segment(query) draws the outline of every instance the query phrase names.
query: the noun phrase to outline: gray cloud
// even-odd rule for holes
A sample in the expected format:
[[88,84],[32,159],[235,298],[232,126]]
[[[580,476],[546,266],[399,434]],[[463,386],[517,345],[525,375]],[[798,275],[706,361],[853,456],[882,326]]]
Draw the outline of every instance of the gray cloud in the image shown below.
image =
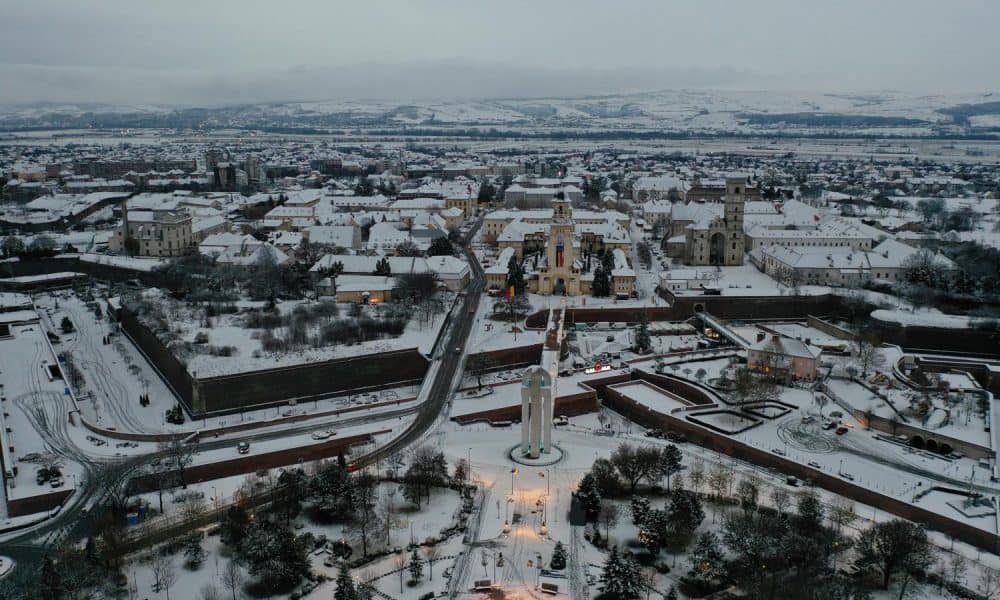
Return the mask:
[[808,2],[789,0],[756,0],[752,2],[638,0],[614,3],[593,0],[511,1],[488,3],[441,0],[352,3],[300,0],[282,4],[234,0],[150,2],[111,0],[84,3],[73,0],[15,0],[0,7],[0,103],[38,101],[179,104],[211,104],[299,99],[465,99],[491,97],[564,96],[666,88],[699,87],[857,91],[888,88],[927,92],[1000,90],[1000,38],[994,34],[1000,3],[980,0],[946,3],[927,0]]

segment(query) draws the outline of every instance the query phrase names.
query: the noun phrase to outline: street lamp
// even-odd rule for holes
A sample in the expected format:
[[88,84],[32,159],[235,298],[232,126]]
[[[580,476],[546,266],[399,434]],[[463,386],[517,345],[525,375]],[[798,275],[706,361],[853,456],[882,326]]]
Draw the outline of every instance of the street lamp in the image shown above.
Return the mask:
[[511,494],[513,497],[515,490],[515,483],[514,476],[518,473],[518,469],[516,467],[511,469]]

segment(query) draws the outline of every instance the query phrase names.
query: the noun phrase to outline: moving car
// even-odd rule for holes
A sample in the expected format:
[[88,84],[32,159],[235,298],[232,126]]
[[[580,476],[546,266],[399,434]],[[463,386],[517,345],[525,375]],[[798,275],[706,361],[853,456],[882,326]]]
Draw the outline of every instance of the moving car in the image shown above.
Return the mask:
[[249,443],[244,441],[245,442],[240,442],[237,446],[238,453],[243,454],[248,454],[250,448]]

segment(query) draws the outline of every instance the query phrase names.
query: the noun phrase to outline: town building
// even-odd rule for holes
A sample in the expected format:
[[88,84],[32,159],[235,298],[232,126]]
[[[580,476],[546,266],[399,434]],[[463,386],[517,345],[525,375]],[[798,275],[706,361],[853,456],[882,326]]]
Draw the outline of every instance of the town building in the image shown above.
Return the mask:
[[795,380],[814,381],[816,377],[820,362],[821,350],[803,341],[776,334],[768,335],[761,332],[755,342],[747,348],[747,365],[749,369],[776,380],[784,382]]
[[185,210],[122,210],[122,221],[109,243],[109,251],[113,253],[143,256],[164,257],[181,256],[190,252],[194,246],[194,239],[192,231],[192,216]]
[[743,233],[744,206],[746,199],[745,191],[748,179],[742,176],[726,178],[726,194],[724,200],[724,212],[722,217],[704,218],[692,223],[685,228],[685,250],[684,255],[685,263],[692,266],[703,265],[737,266],[743,264],[745,240]]

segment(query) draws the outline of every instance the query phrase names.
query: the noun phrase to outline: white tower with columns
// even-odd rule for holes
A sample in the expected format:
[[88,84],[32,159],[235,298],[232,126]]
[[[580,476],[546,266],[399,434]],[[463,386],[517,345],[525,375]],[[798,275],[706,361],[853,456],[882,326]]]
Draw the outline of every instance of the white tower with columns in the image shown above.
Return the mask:
[[524,369],[522,382],[521,449],[523,455],[536,460],[541,453],[550,454],[553,447],[552,438],[553,414],[559,363],[563,338],[563,322],[565,311],[565,300],[559,310],[550,310],[545,342],[542,353],[541,364]]
[[521,445],[523,454],[533,459],[537,459],[541,452],[549,453],[551,449],[552,410],[552,377],[543,367],[535,365],[524,370],[521,392],[522,401],[521,430],[522,428]]

